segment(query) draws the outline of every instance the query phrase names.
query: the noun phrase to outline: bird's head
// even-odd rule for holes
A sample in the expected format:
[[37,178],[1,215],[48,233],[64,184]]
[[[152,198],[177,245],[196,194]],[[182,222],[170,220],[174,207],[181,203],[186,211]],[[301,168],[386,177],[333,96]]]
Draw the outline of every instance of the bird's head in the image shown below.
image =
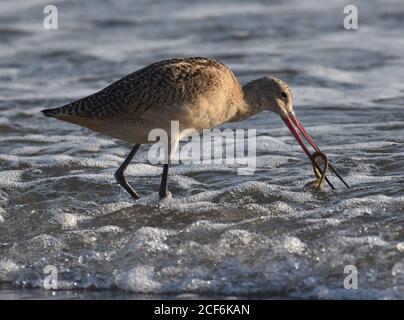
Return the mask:
[[287,83],[279,79],[272,77],[263,77],[248,83],[244,89],[246,91],[250,105],[255,109],[259,111],[268,110],[278,114],[283,118],[293,111],[292,97],[292,93]]
[[[295,138],[312,162],[315,167],[316,165],[313,159],[312,154],[304,141],[304,139],[310,144],[317,153],[321,153],[319,148],[304,127],[295,114],[293,110],[292,92],[288,85],[285,81],[272,77],[263,77],[246,84],[243,89],[246,95],[246,99],[249,106],[253,109],[254,113],[266,110],[274,112],[280,116]],[[329,164],[330,168],[345,185],[349,188],[348,184],[341,177],[333,166]],[[334,188],[328,178],[325,178],[329,185]]]

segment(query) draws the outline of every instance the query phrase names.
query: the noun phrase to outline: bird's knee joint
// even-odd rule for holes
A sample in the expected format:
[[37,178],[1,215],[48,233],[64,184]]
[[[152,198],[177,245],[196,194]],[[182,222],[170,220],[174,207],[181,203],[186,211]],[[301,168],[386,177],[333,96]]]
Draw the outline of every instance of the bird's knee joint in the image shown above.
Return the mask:
[[123,175],[123,171],[122,171],[118,169],[119,170],[115,171],[114,176],[117,182],[120,183],[124,177]]

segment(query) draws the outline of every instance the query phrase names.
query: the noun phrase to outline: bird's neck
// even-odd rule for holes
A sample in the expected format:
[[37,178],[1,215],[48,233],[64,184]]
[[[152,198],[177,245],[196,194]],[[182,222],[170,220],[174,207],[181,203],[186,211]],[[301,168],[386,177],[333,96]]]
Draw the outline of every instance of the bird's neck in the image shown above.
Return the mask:
[[242,87],[244,95],[243,102],[238,107],[237,112],[232,120],[233,121],[241,121],[246,119],[264,110],[259,100],[254,87],[251,83],[248,83]]

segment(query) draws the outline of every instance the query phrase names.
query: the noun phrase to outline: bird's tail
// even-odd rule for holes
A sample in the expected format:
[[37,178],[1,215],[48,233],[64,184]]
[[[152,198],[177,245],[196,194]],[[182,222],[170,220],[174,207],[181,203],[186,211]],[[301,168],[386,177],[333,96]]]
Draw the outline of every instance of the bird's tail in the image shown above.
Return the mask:
[[79,110],[80,104],[80,100],[59,107],[41,110],[41,111],[45,116],[50,117],[59,118],[57,119],[65,118],[69,118],[79,116],[81,115]]
[[69,104],[62,106],[54,108],[46,109],[40,111],[45,115],[45,116],[55,118],[59,120],[84,126],[87,126],[82,122],[89,119],[88,118],[81,116],[77,109],[78,109],[77,101]]
[[78,125],[89,128],[95,130],[95,126],[97,125],[97,119],[92,118],[84,112],[80,112],[80,105],[77,101],[72,103],[59,107],[41,110],[41,111],[46,117],[50,117],[55,118],[62,121]]
[[62,108],[64,107],[56,107],[58,108],[53,108],[41,110],[41,111],[45,116],[50,117],[56,117],[56,118],[61,115],[62,115]]

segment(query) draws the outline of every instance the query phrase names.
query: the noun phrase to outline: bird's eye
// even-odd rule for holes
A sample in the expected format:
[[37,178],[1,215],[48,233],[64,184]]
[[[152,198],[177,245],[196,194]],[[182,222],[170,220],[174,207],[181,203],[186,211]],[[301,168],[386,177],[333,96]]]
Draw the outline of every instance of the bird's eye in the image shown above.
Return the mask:
[[281,93],[281,97],[286,99],[288,96],[286,92],[284,91],[282,92]]

